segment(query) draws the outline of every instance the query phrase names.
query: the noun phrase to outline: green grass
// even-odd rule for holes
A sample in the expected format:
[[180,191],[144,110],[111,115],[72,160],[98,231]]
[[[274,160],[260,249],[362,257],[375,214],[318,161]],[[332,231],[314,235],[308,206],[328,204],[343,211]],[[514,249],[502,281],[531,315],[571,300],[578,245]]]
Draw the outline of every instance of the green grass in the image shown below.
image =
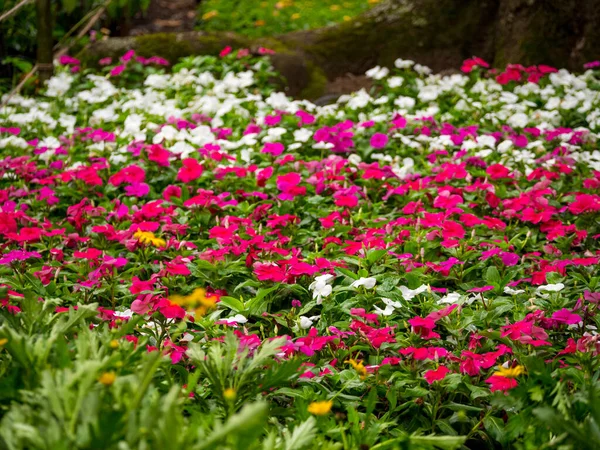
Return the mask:
[[199,10],[200,29],[210,31],[232,31],[252,37],[260,37],[300,30],[316,28],[330,25],[350,19],[374,6],[379,0],[211,0],[206,0],[201,3]]

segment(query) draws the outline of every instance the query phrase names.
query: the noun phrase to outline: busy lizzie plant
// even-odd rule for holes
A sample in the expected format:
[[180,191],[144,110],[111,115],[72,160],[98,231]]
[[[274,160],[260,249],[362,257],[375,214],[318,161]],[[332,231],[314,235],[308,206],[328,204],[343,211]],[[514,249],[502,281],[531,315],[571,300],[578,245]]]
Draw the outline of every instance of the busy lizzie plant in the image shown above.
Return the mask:
[[0,116],[0,449],[500,449],[595,449],[600,442],[598,306],[599,302],[600,160],[597,138],[600,127],[600,63],[589,63],[579,75],[547,66],[511,65],[498,71],[477,57],[465,61],[461,74],[441,76],[412,61],[398,59],[392,68],[376,67],[366,73],[374,85],[322,107],[275,91],[268,50],[225,49],[218,56],[187,57],[173,65],[161,58],[143,58],[130,51],[118,59],[102,58],[97,69],[84,68],[76,58],[62,57],[42,96],[11,98]]

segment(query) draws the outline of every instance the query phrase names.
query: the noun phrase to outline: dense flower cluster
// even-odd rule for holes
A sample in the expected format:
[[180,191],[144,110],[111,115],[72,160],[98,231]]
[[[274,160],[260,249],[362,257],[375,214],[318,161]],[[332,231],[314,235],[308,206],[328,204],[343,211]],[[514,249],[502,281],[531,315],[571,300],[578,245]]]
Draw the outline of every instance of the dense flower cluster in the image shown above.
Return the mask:
[[[422,432],[515,441],[540,432],[519,416],[524,403],[509,404],[513,392],[521,392],[533,408],[541,399],[582,389],[581,380],[553,386],[577,369],[591,377],[598,368],[597,310],[599,301],[600,173],[600,77],[593,67],[580,75],[543,66],[530,68],[514,65],[499,73],[478,57],[464,62],[463,73],[442,77],[411,61],[397,60],[394,69],[377,67],[369,71],[375,88],[342,96],[336,103],[319,107],[306,100],[292,100],[266,83],[272,75],[268,60],[234,52],[215,57],[188,58],[167,72],[161,59],[137,60],[130,51],[113,67],[106,60],[103,75],[80,68],[78,60],[64,59],[68,67],[51,79],[44,98],[13,98],[0,114],[0,211],[1,338],[6,338],[5,373],[20,363],[8,329],[42,305],[54,317],[94,307],[85,319],[94,333],[111,330],[110,352],[169,355],[166,383],[190,383],[186,374],[207,363],[203,351],[234,336],[248,358],[275,341],[274,365],[297,362],[298,366],[273,384],[257,385],[257,394],[306,414],[326,417],[331,410],[356,416],[360,398],[370,390],[367,412],[382,420],[380,430],[360,438],[371,445],[381,439],[399,436],[383,422],[394,421],[407,433]],[[189,387],[187,402],[209,411],[206,400],[214,397],[230,414],[244,404],[244,392],[240,385],[212,382]],[[119,386],[119,377],[137,369],[112,359],[98,364],[96,378],[103,386]],[[330,439],[342,440],[331,424]],[[66,346],[77,347],[75,335]]]

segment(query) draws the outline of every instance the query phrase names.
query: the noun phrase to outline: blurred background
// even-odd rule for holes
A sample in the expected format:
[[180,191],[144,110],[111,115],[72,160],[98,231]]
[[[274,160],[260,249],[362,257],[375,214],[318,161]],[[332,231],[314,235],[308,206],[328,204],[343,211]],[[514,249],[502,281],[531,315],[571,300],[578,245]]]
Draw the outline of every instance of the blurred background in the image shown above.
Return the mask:
[[[26,89],[38,88],[52,73],[51,62],[64,54],[85,58],[88,48],[96,48],[91,54],[96,58],[113,48],[140,47],[139,41],[117,39],[128,36],[134,38],[156,36],[166,44],[162,47],[155,42],[145,48],[169,60],[188,53],[207,51],[207,45],[197,46],[198,36],[211,36],[213,53],[220,44],[251,48],[263,45],[275,48],[279,53],[296,55],[292,67],[275,67],[287,76],[299,71],[314,72],[313,66],[319,70],[318,75],[330,81],[346,74],[361,75],[374,65],[388,65],[398,57],[408,58],[429,66],[436,72],[459,70],[462,61],[475,55],[482,57],[501,69],[511,62],[525,65],[544,64],[581,71],[584,63],[600,58],[600,0],[0,0],[0,93],[9,91],[19,84]],[[173,42],[182,40],[192,44],[173,52],[168,48]],[[110,39],[120,45],[97,45]],[[34,70],[35,76],[27,77]]]

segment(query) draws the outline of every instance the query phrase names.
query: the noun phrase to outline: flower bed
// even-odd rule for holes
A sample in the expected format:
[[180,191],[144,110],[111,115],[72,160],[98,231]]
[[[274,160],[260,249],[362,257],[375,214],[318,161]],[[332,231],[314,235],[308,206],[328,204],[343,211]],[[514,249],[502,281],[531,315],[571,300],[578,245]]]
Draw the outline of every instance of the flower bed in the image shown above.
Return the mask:
[[477,57],[464,63],[463,74],[441,77],[410,61],[396,60],[395,67],[370,69],[375,86],[321,107],[272,91],[269,59],[225,48],[220,57],[186,58],[166,73],[161,58],[142,59],[129,52],[118,61],[103,60],[100,73],[85,69],[73,58],[62,58],[63,68],[49,83],[44,97],[12,99],[0,116],[1,180],[0,333],[0,440],[9,448],[333,448],[538,448],[548,445],[593,449],[598,441],[598,293],[600,153],[597,148],[599,80],[594,63],[581,76],[548,67],[511,66],[498,73]]

